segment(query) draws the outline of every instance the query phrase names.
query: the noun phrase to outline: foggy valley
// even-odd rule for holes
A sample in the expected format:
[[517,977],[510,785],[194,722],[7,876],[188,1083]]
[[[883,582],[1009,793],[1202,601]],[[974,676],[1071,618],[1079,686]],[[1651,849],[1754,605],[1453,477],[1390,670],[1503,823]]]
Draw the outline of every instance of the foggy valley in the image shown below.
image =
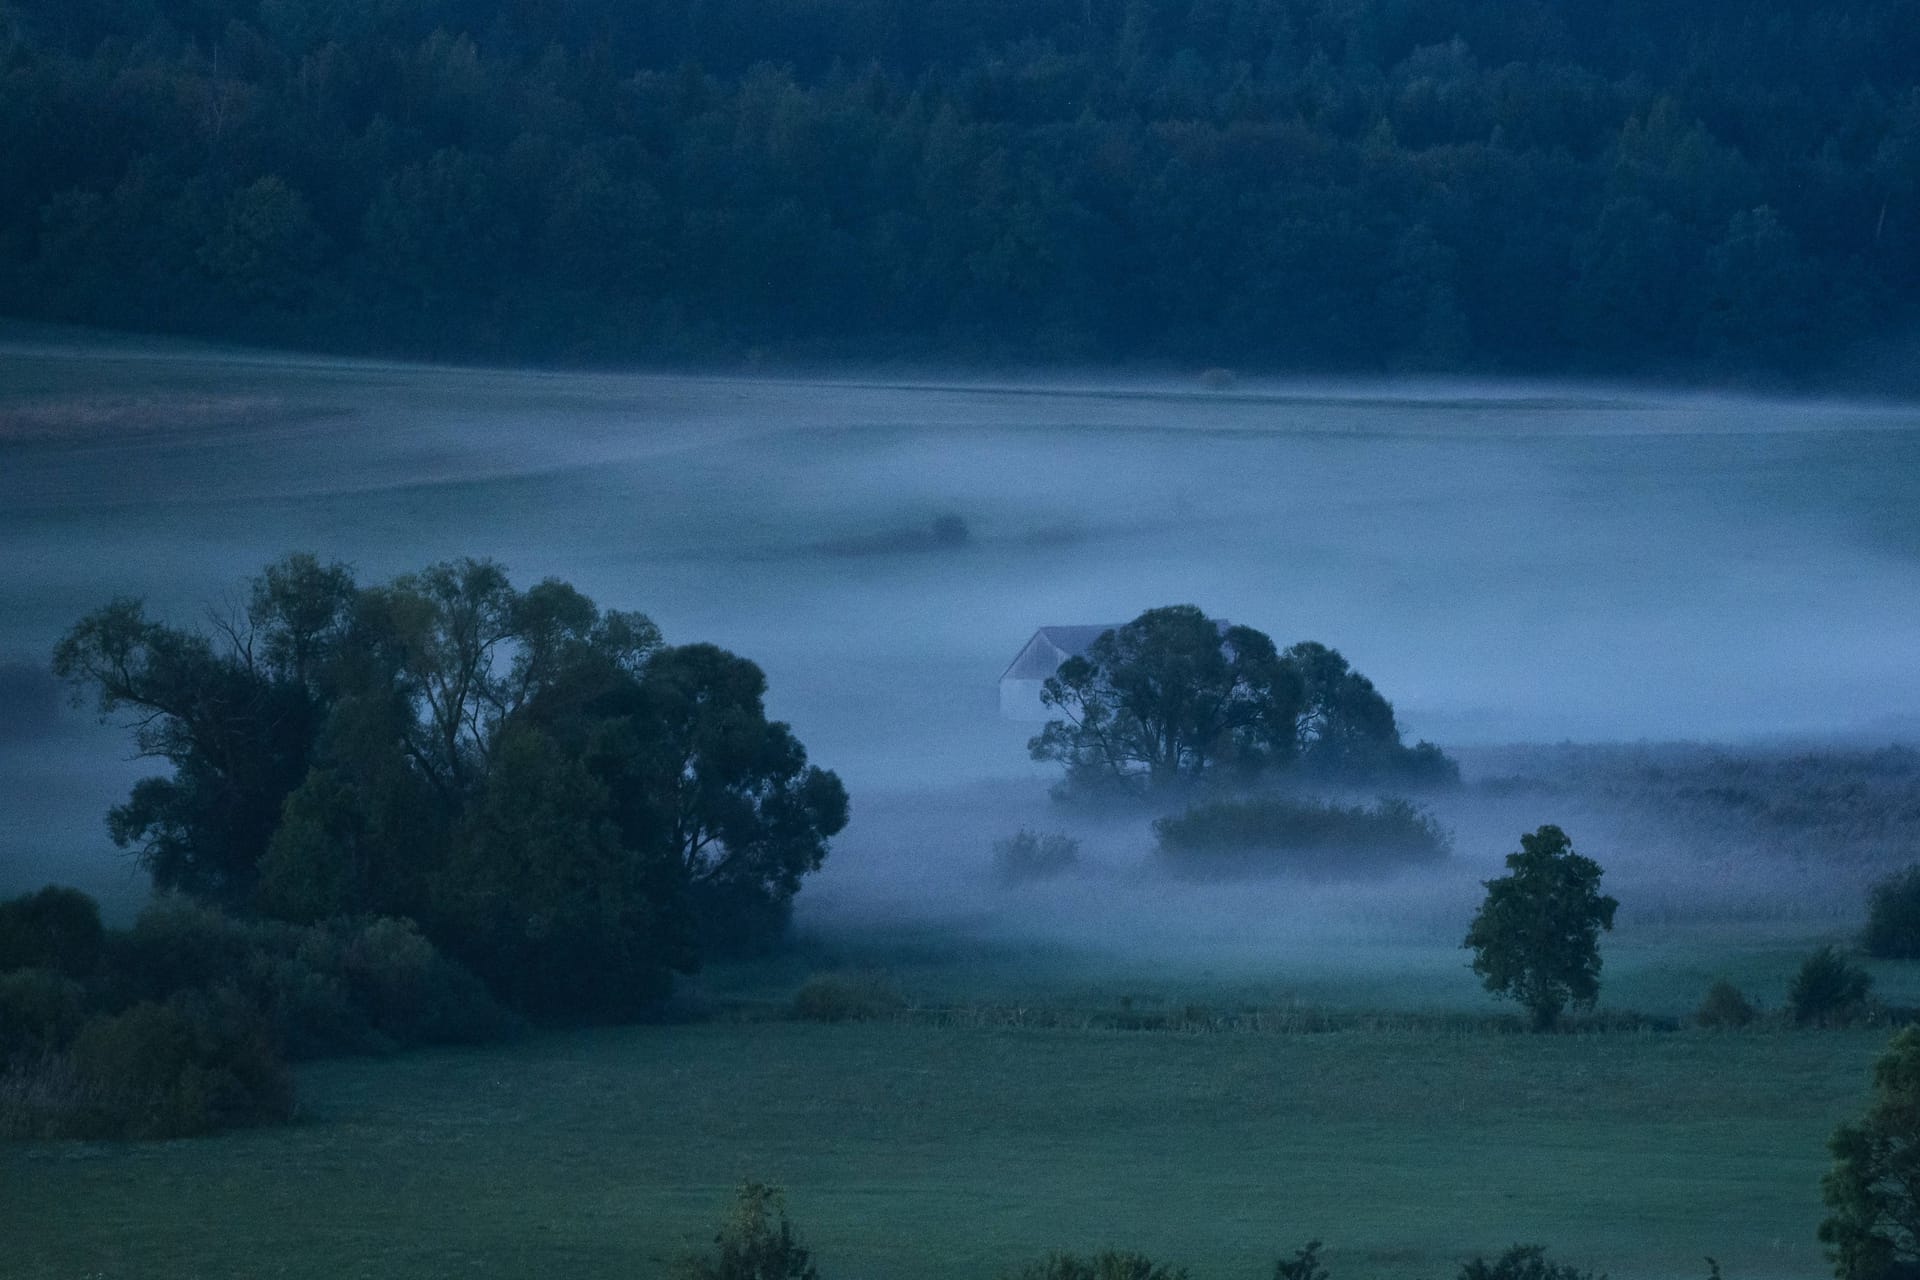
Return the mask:
[[[1087,833],[1100,872],[1074,925],[1013,895],[982,893],[988,848],[1003,829],[1072,825],[1045,798],[1052,771],[1025,758],[1033,725],[999,715],[998,676],[1037,625],[1127,619],[1153,603],[1186,599],[1277,637],[1332,642],[1390,693],[1405,731],[1461,752],[1470,784],[1547,770],[1504,744],[1710,742],[1731,753],[1871,749],[1920,723],[1920,688],[1902,676],[1920,640],[1920,598],[1907,588],[1920,535],[1920,413],[1898,405],[1692,396],[1592,385],[1247,383],[1226,390],[1115,379],[866,381],[521,373],[318,360],[58,336],[15,339],[5,350],[0,520],[7,551],[0,601],[9,695],[28,704],[0,745],[9,855],[0,889],[29,889],[54,871],[130,911],[145,885],[104,837],[100,814],[147,766],[36,676],[62,630],[108,597],[131,594],[183,626],[236,599],[245,578],[281,553],[307,549],[383,577],[441,556],[492,556],[523,583],[558,575],[610,606],[645,611],[674,642],[708,639],[750,656],[769,673],[769,705],[855,793],[854,820],[798,903],[801,921],[1000,919],[999,928],[1112,937],[1132,895],[1153,904],[1147,822],[1109,823]],[[1756,846],[1757,833],[1716,834],[1709,854],[1626,799],[1594,797],[1585,832],[1615,876],[1678,883],[1702,912],[1846,920],[1866,880],[1912,852],[1920,819],[1884,848],[1829,850]],[[1471,786],[1432,805],[1458,839],[1441,898],[1419,885],[1406,912],[1446,932],[1537,799]],[[1193,915],[1154,926],[1190,951],[1267,947],[1299,927],[1241,890],[1192,894]],[[1362,918],[1382,916],[1379,891],[1349,891]],[[943,516],[963,522],[952,542],[928,533]]]
[[0,1169],[1,1280],[1917,1280],[1920,1254],[1920,31],[1913,0],[563,0],[0,0]]

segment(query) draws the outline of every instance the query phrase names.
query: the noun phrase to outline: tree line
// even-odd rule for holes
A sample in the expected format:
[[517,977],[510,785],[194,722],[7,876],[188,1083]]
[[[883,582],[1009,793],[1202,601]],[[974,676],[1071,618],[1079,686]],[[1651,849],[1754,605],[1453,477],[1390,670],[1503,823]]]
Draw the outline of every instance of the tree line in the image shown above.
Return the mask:
[[1144,361],[1195,367],[1812,376],[1854,358],[1875,336],[1912,323],[1919,305],[1920,31],[1910,0],[1793,0],[1756,9],[1694,0],[1575,5],[1539,0],[825,0],[581,0],[535,5],[503,0],[0,0],[0,307],[21,316],[388,352],[573,361],[839,356]]

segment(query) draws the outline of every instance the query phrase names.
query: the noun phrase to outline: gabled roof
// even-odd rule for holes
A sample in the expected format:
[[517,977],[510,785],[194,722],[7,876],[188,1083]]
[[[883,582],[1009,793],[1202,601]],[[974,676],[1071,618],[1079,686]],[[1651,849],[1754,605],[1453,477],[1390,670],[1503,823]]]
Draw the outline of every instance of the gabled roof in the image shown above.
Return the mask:
[[[1040,627],[1004,672],[1000,679],[1044,680],[1053,675],[1068,658],[1084,655],[1099,636],[1123,624],[1046,626]],[[1229,627],[1227,619],[1212,619],[1217,631],[1224,637]]]
[[1020,679],[1043,680],[1053,675],[1061,664],[1069,658],[1082,655],[1103,634],[1120,624],[1046,626],[1039,628],[1004,672],[1001,679]]

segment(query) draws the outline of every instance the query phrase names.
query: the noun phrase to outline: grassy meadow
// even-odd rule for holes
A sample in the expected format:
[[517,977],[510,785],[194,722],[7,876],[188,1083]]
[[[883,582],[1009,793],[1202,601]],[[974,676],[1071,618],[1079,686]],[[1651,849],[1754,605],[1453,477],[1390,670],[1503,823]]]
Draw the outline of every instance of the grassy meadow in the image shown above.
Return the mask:
[[[712,973],[695,985],[719,1016],[700,1022],[539,1036],[507,1047],[316,1063],[300,1070],[301,1115],[295,1126],[164,1144],[18,1144],[0,1148],[10,1277],[634,1277],[664,1274],[675,1256],[704,1246],[739,1180],[776,1181],[828,1277],[989,1277],[1051,1248],[1133,1247],[1190,1266],[1195,1280],[1267,1276],[1275,1257],[1322,1237],[1336,1278],[1445,1278],[1463,1257],[1525,1240],[1620,1279],[1704,1275],[1708,1253],[1744,1279],[1825,1274],[1814,1232],[1826,1134],[1858,1106],[1885,1032],[1621,1031],[1550,1036],[1503,1034],[1470,1017],[1356,1019],[1334,1032],[1117,1030],[1072,1010],[1151,1009],[1215,997],[1204,1009],[1252,1011],[1255,986],[1223,977],[1100,973],[1063,962],[1048,1018],[1013,981],[1034,959],[982,954],[947,967],[899,947],[889,957],[915,1005],[904,1020],[826,1025],[781,1019],[775,996],[806,958]],[[1008,1002],[961,1007],[947,997],[995,983]],[[1647,974],[1672,951],[1619,957]],[[1887,996],[1899,996],[1898,966],[1882,967]],[[1462,1008],[1484,1008],[1461,973]]]

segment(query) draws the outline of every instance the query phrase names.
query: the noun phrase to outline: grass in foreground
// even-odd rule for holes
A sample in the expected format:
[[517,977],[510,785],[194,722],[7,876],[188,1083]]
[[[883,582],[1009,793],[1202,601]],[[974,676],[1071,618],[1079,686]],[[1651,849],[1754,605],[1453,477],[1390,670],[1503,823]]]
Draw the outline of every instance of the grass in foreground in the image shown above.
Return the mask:
[[1525,1239],[1620,1280],[1694,1274],[1710,1252],[1735,1280],[1824,1274],[1814,1234],[1826,1134],[1859,1105],[1883,1032],[1625,1035],[1546,1037],[1359,1032],[1320,1035],[1228,1036],[767,1023],[643,1028],[548,1037],[504,1048],[314,1065],[301,1072],[304,1124],[167,1145],[29,1145],[0,1148],[0,1199],[10,1220],[9,1273],[23,1277],[647,1277],[706,1242],[736,1183],[753,1177],[780,1184],[827,1277],[988,1278],[1050,1248],[1130,1247],[1191,1266],[1195,1280],[1269,1276],[1275,1257],[1320,1236],[1336,1275],[1355,1280],[1448,1276],[1461,1257]]

